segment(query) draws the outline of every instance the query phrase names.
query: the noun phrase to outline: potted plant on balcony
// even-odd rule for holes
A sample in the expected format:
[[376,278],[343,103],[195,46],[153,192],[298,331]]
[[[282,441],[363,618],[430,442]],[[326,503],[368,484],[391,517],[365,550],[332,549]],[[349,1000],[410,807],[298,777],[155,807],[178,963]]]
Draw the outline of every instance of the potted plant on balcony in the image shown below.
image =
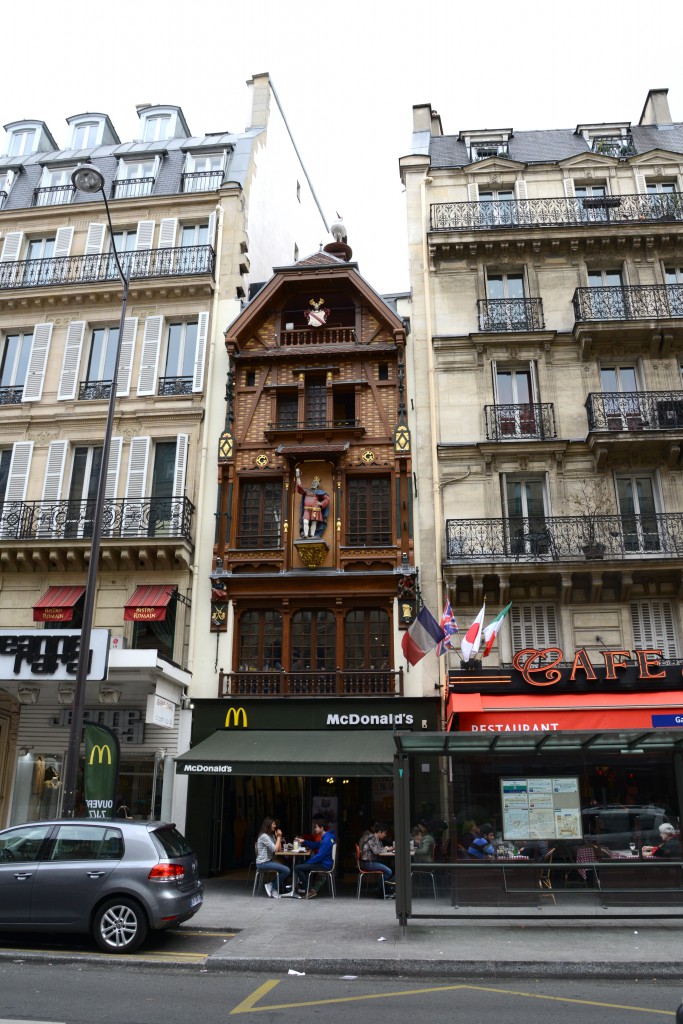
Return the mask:
[[603,479],[596,478],[589,480],[582,480],[578,492],[571,501],[572,508],[581,519],[580,523],[581,537],[581,550],[587,559],[604,559],[606,545],[602,539],[605,535],[604,517],[614,514],[607,486]]

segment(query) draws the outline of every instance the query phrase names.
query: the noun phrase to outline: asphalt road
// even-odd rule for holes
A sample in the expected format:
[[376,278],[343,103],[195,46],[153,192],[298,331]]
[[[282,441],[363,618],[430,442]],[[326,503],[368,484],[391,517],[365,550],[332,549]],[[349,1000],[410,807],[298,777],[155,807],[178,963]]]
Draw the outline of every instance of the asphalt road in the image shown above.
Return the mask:
[[444,1021],[517,1024],[616,1024],[675,1020],[675,1010],[681,1001],[682,985],[642,978],[631,983],[521,980],[510,981],[487,978],[459,983],[454,979],[447,984],[424,981],[365,977],[281,976],[218,974],[197,966],[145,967],[113,959],[103,967],[73,963],[29,962],[0,962],[0,1024],[165,1024],[185,1024],[199,1020],[203,1024],[227,1024],[228,1020],[241,1018],[264,1024],[319,1024],[323,1018],[332,1024],[369,1019],[375,1024],[396,1024],[398,1014],[409,1016],[424,1024],[440,1024]]

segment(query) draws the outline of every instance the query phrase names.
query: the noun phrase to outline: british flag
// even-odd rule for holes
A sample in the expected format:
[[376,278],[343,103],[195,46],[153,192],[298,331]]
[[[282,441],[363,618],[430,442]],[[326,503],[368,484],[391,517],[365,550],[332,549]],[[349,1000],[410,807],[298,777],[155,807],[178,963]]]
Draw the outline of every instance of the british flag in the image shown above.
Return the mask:
[[440,656],[445,653],[451,646],[451,637],[458,632],[458,627],[448,598],[440,621],[440,625],[445,634],[444,640],[439,643],[436,649],[436,655]]

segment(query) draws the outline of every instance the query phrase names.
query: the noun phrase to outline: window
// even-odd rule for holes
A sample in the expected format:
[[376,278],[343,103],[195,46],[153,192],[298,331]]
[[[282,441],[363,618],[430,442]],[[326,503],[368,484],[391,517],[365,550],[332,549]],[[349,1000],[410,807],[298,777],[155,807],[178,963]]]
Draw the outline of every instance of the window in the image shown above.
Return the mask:
[[223,153],[206,155],[196,155],[188,154],[186,161],[186,167],[182,177],[184,193],[212,190],[220,187],[222,183],[225,158]]
[[240,489],[240,510],[238,544],[238,548],[279,548],[281,544],[282,480],[250,481],[244,480]]
[[298,398],[296,393],[279,393],[277,399],[277,426],[280,428],[288,428],[295,429],[298,425]]
[[73,126],[72,143],[72,149],[85,149],[94,147],[98,145],[100,140],[100,122],[81,122]]
[[256,379],[255,371],[245,371],[245,387],[254,387]]
[[104,327],[94,329],[92,333],[90,352],[85,383],[81,388],[79,399],[87,399],[108,398],[113,380],[119,334],[119,327]]
[[658,510],[654,482],[650,476],[642,475],[619,475],[616,480],[617,497],[623,536],[624,551],[634,553],[659,551],[661,546],[657,514]]
[[578,201],[577,206],[579,216],[582,221],[603,221],[608,219],[606,206],[603,201],[607,194],[606,184],[594,184],[592,185],[574,185],[574,195]]
[[42,206],[60,205],[71,202],[76,189],[71,180],[71,174],[74,167],[65,168],[51,169],[45,168],[41,180],[40,187],[35,190],[34,206]]
[[389,364],[384,362],[378,364],[378,380],[383,381],[389,381]]
[[388,670],[390,666],[390,622],[388,613],[382,609],[371,608],[369,609],[357,609],[348,613],[345,619],[345,652],[344,668],[349,671],[372,670]]
[[169,138],[171,123],[171,116],[167,114],[163,115],[161,114],[146,117],[144,122],[143,141],[148,142],[162,141]]
[[327,396],[327,390],[325,377],[308,376],[306,381],[305,402],[305,421],[307,427],[324,426],[326,422]]
[[0,366],[0,404],[17,404],[21,402],[23,389],[26,382],[27,372],[33,344],[33,333],[26,333],[8,334],[5,338],[3,347],[2,362]]
[[470,158],[472,162],[481,161],[495,156],[506,158],[508,157],[508,142],[482,141],[475,144],[471,144],[470,149]]
[[197,351],[198,321],[170,324],[168,328],[167,351],[165,371],[165,376],[159,380],[159,395],[176,395],[192,393],[192,387]]
[[21,130],[13,130],[10,135],[8,155],[13,156],[22,156],[27,155],[33,152],[35,143],[37,140],[37,134],[35,129],[25,129]]
[[639,429],[644,425],[639,403],[637,379],[635,366],[624,365],[611,367],[601,367],[600,371],[601,389],[604,394],[603,403],[606,429],[617,431]]
[[102,459],[102,447],[77,446],[74,450],[71,477],[68,495],[64,536],[67,538],[92,536],[93,522],[96,496]]
[[56,270],[56,266],[48,261],[54,258],[56,237],[46,237],[42,238],[29,240],[26,253],[26,260],[23,271],[23,281],[25,285],[34,285],[49,284],[53,282]]
[[239,671],[280,671],[282,667],[282,617],[280,612],[269,610],[247,611],[241,615],[239,623]]
[[635,154],[635,150],[631,136],[624,134],[616,134],[612,135],[606,135],[594,136],[591,140],[591,147],[593,152],[603,155],[622,159]]
[[665,269],[665,279],[670,316],[683,316],[683,267],[679,266],[677,267],[669,267]]
[[119,275],[114,255],[114,250],[118,254],[122,269],[129,274],[134,267],[134,257],[126,255],[136,250],[137,242],[137,230],[120,230],[114,232],[110,239],[104,269],[104,273],[107,279],[119,280]]
[[120,161],[116,180],[113,183],[113,198],[131,198],[150,195],[153,189],[157,163],[156,159],[142,161]]
[[513,648],[514,653],[527,648],[540,649],[559,646],[558,616],[556,606],[552,604],[544,604],[532,602],[514,602],[510,611]]
[[166,607],[164,619],[159,621],[136,621],[133,627],[132,648],[139,650],[157,650],[160,657],[168,661],[173,661],[176,621],[176,613],[177,601],[172,599]]
[[[37,861],[40,850],[51,830],[51,825],[25,825],[20,828],[16,828],[4,834],[0,840],[0,862],[14,861],[25,862],[32,862]],[[39,756],[36,766],[43,760]],[[44,769],[43,782],[45,778],[45,770]]]
[[588,270],[588,287],[594,291],[590,298],[590,317],[597,319],[624,319],[626,315],[626,309],[621,270]]
[[[317,684],[323,684],[321,689],[316,686],[316,692],[324,692],[326,687],[331,685],[331,692],[334,692],[336,662],[336,620],[333,612],[326,609],[320,610],[303,610],[295,612],[291,621],[291,648],[292,652],[291,669],[292,673],[301,672],[330,672],[330,677],[316,680]],[[297,681],[295,677],[292,681],[296,693]]]
[[500,189],[496,190],[479,191],[479,200],[481,205],[477,209],[480,225],[497,225],[512,224],[517,222],[514,193],[513,189]]
[[529,555],[533,556],[546,555],[551,551],[551,539],[546,522],[546,491],[545,480],[541,477],[517,478],[506,476],[503,494],[510,551],[516,555]]
[[346,511],[347,527],[347,544],[354,546],[388,545],[392,543],[391,526],[390,478],[386,477],[367,477],[353,478],[347,480],[347,507]]
[[12,449],[4,449],[0,451],[0,504],[2,504],[5,500],[9,478],[10,465],[12,460]]
[[183,247],[189,247],[205,245],[209,244],[209,230],[208,223],[204,224],[186,225],[181,227],[180,245]]
[[517,369],[502,367],[496,364],[494,381],[496,402],[495,415],[495,436],[503,438],[510,437],[536,437],[539,432],[539,426],[537,422],[534,393],[534,376],[531,366]]
[[480,316],[481,322],[479,329],[489,331],[527,330],[532,326],[529,319],[525,294],[524,275],[520,273],[487,273],[487,300]]
[[678,655],[677,643],[676,639],[677,631],[672,603],[667,600],[651,600],[645,601],[631,602],[630,607],[634,647],[641,649],[662,649],[665,659],[676,659]]

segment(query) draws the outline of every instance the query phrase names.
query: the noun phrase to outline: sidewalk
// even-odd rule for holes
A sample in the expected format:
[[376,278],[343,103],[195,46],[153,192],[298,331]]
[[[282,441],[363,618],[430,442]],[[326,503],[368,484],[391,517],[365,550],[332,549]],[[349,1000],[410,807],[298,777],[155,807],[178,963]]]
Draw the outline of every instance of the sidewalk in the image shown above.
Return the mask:
[[[262,895],[251,898],[251,885],[243,880],[210,879],[205,882],[205,900],[200,912],[182,927],[195,929],[240,930],[207,962],[208,969],[286,973],[290,969],[310,973],[452,977],[504,976],[626,978],[680,977],[683,972],[683,919],[564,920],[540,918],[479,920],[473,907],[471,920],[410,919],[404,935],[395,918],[395,903],[363,895],[359,902],[355,896],[355,885],[340,887],[336,901],[325,890],[314,900],[269,899]],[[413,912],[432,913],[435,904],[432,899],[413,901]]]

